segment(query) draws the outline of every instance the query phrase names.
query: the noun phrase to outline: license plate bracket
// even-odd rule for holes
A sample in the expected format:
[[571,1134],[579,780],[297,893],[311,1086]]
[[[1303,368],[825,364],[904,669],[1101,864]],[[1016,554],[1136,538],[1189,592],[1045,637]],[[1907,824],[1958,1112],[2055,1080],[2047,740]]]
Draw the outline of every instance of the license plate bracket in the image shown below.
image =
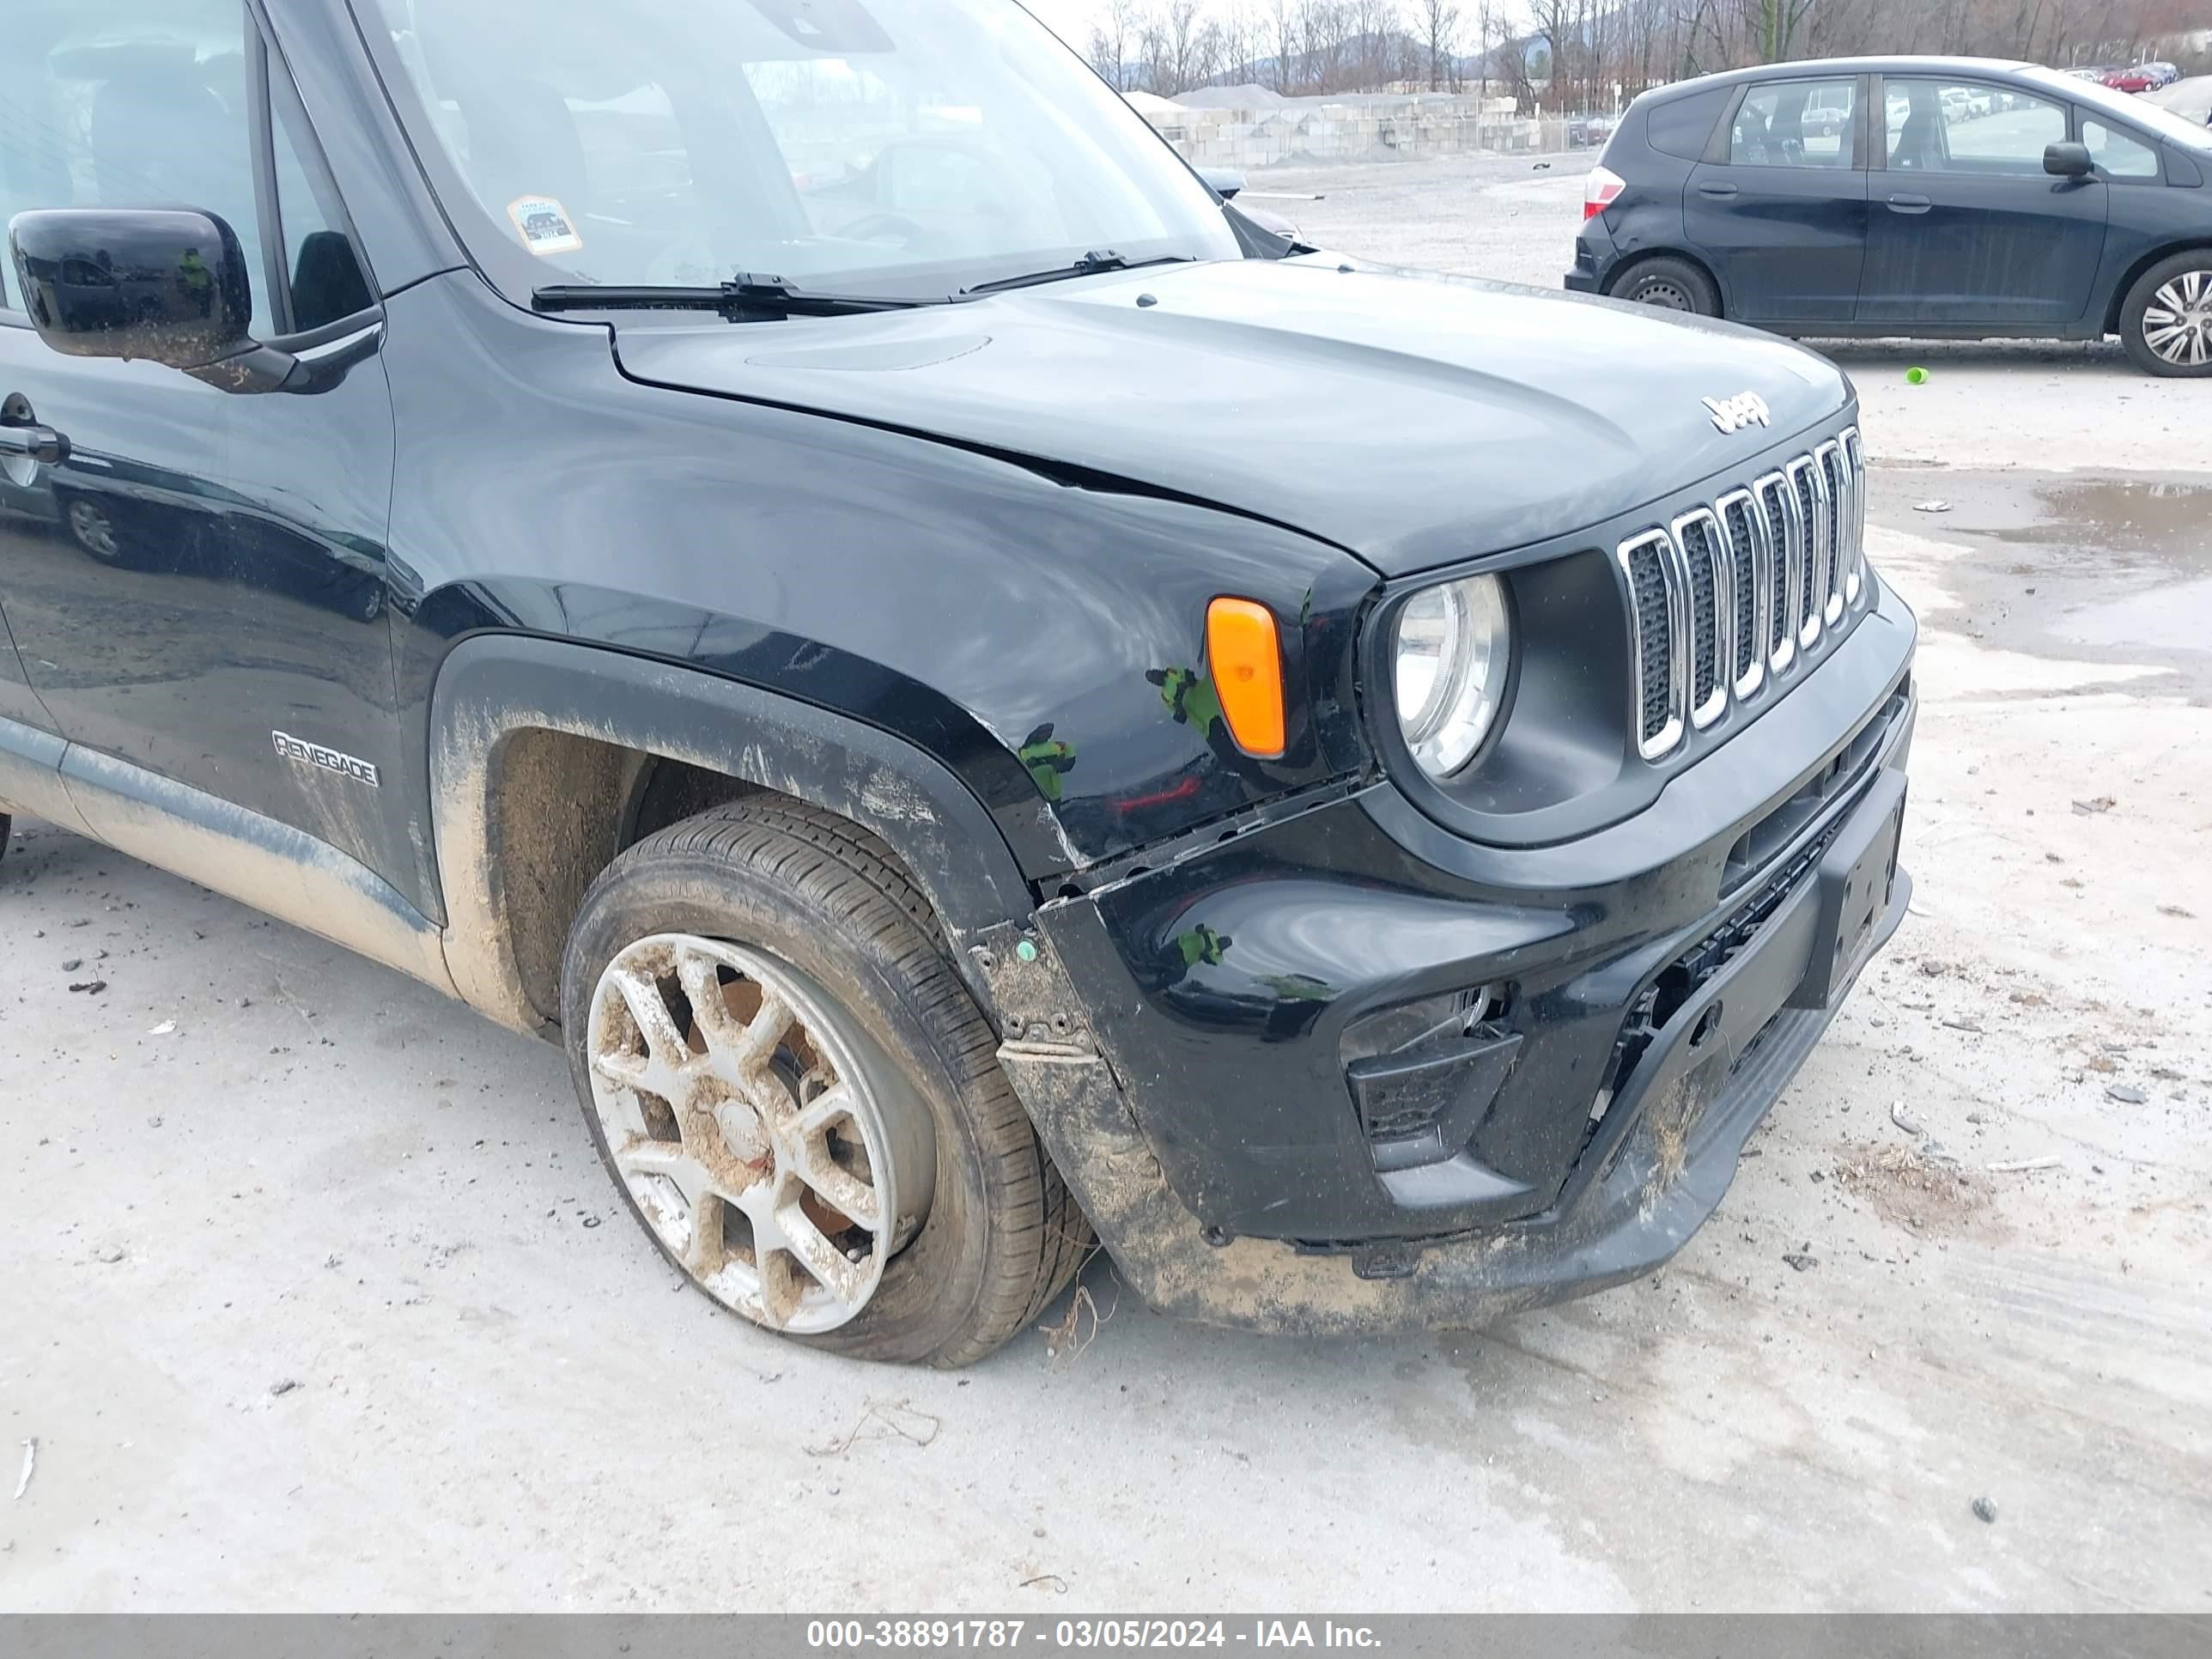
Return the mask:
[[1818,873],[1819,920],[1805,974],[1790,1001],[1793,1007],[1830,1008],[1848,991],[1871,947],[1874,934],[1890,905],[1894,885],[1906,789],[1905,774],[1895,769],[1884,769],[1820,860]]

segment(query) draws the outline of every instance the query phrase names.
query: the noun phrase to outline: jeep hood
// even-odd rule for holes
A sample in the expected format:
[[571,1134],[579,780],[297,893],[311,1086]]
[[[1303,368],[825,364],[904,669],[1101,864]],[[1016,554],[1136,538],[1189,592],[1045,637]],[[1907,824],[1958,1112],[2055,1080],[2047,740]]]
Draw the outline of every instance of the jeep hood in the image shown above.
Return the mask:
[[[817,411],[1126,481],[1279,523],[1340,545],[1391,576],[1571,532],[1678,490],[1842,411],[1851,394],[1838,370],[1802,348],[1746,330],[1571,295],[1307,258],[1168,266],[1067,281],[956,305],[843,318],[730,324],[660,314],[618,323],[616,349],[624,374],[643,382]],[[1723,434],[1705,404],[1750,392],[1765,402],[1772,428]]]

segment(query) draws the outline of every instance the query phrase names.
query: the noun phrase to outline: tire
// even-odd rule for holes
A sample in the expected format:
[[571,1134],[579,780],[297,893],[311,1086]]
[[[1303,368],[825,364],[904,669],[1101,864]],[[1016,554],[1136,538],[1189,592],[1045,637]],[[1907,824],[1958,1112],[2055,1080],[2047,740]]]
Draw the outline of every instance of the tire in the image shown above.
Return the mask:
[[1661,256],[1638,262],[1611,288],[1611,297],[1706,317],[1720,316],[1720,297],[1711,279],[1698,267],[1683,259]]
[[2132,285],[2119,313],[2119,334],[2128,355],[2139,368],[2154,376],[2178,378],[2212,378],[2212,247],[2179,252],[2151,266]]
[[[653,1042],[639,1035],[636,1054],[612,1052],[635,1004],[616,997],[622,969],[670,938],[714,953],[822,1017],[798,1021],[761,1076],[779,1066],[789,1097],[777,1109],[803,1111],[817,1072],[846,1088],[848,1054],[869,1097],[891,1103],[867,1118],[892,1153],[888,1180],[875,1164],[877,1139],[865,1148],[874,1204],[910,1163],[915,1136],[933,1136],[933,1171],[927,1182],[927,1215],[905,1236],[915,1195],[902,1190],[868,1239],[868,1270],[879,1274],[861,1306],[829,1329],[781,1330],[789,1339],[858,1358],[956,1367],[981,1359],[1026,1327],[1069,1282],[1092,1243],[1091,1231],[995,1060],[996,1036],[951,963],[928,904],[879,841],[836,815],[777,796],[714,807],[647,837],[617,858],[592,884],[574,922],[562,965],[562,1012],[572,1071],[599,1155],[647,1235],[696,1288],[768,1329],[805,1324],[814,1314],[770,1310],[769,1261],[805,1296],[835,1300],[827,1278],[805,1279],[801,1252],[729,1248],[720,1235],[735,1198],[701,1203],[666,1186],[691,1221],[672,1223],[668,1199],[637,1190],[639,1152],[665,1151],[674,1136],[625,1135],[626,1175],[608,1133],[617,1109],[660,1099],[610,1082],[601,1066],[652,1066]],[[762,1153],[769,1112],[738,1105],[742,1124],[722,1141],[727,1101],[702,1120],[692,1093],[673,1157],[688,1156],[695,1131],[755,1172],[736,1177],[749,1194],[787,1183],[783,1139]],[[723,1032],[708,1032],[681,994],[669,1004],[692,1054],[748,1030],[743,1013]],[[705,1239],[698,1216],[714,1217],[706,1283],[671,1243]],[[845,1241],[819,1214],[820,1197],[793,1186],[794,1204],[815,1203],[822,1235]],[[795,1083],[786,1075],[803,1042],[814,1068]],[[849,1123],[817,1133],[813,1145],[857,1138]],[[726,977],[720,987],[733,1004],[740,987]]]
[[102,565],[120,566],[128,563],[125,543],[112,516],[101,503],[82,497],[71,497],[65,508],[65,520],[72,538],[82,551]]

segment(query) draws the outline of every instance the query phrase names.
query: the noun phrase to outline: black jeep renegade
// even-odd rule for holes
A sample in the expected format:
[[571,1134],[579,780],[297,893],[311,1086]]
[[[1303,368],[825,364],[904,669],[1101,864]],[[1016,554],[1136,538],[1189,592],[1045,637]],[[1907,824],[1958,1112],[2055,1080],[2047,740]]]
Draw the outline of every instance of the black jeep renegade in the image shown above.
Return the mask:
[[1462,1324],[1620,1282],[1664,1261],[1718,1204],[1742,1146],[1906,904],[1898,868],[1916,626],[1862,556],[1865,470],[1850,385],[1821,358],[1770,337],[1619,304],[1376,269],[1317,254],[1245,220],[1012,0],[45,0],[12,9],[0,78],[0,207],[12,248],[0,307],[0,799],[245,900],[567,1047],[590,1133],[651,1237],[707,1293],[762,1326],[860,1356],[958,1364],[1003,1343],[1061,1290],[1096,1237],[1151,1303],[1204,1321],[1325,1333]]

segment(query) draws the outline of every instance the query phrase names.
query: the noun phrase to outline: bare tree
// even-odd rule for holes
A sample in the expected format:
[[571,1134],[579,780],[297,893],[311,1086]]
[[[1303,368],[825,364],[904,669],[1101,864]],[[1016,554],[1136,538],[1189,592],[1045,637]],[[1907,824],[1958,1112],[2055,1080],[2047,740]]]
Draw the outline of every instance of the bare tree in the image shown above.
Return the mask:
[[1136,0],[1112,0],[1103,17],[1092,26],[1088,58],[1097,71],[1119,91],[1129,91],[1127,67],[1138,27]]
[[1273,88],[1279,94],[1287,95],[1291,89],[1291,62],[1296,43],[1296,21],[1291,0],[1270,0],[1261,27],[1267,39],[1267,47],[1273,60]]
[[1402,82],[1459,90],[1469,34],[1477,68],[1473,80],[1486,97],[1501,82],[1525,103],[1532,101],[1531,63],[1551,80],[1542,101],[1556,112],[1603,107],[1660,82],[1761,62],[1880,52],[1942,52],[2068,64],[2134,60],[2203,21],[2204,0],[1104,0],[1087,40],[1090,60],[1118,88],[1142,85],[1170,96],[1218,79],[1267,78],[1279,94],[1332,94]]
[[1299,22],[1303,84],[1318,94],[1344,90],[1351,30],[1351,12],[1346,0],[1301,0]]
[[1426,50],[1426,69],[1430,90],[1456,89],[1457,70],[1456,40],[1460,23],[1460,10],[1453,0],[1420,0],[1420,19]]

